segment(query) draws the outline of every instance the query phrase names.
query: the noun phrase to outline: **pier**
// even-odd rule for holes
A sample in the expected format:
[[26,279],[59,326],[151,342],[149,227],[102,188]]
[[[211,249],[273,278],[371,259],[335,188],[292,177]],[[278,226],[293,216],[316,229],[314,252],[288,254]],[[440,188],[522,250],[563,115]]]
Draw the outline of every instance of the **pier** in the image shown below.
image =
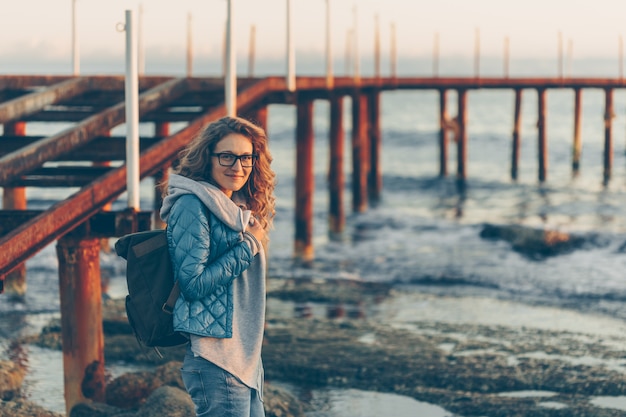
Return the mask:
[[[24,262],[56,240],[59,264],[67,408],[88,398],[98,402],[104,396],[104,369],[102,329],[91,324],[101,322],[99,254],[101,239],[162,226],[158,218],[160,191],[155,189],[154,208],[142,211],[130,209],[112,212],[110,205],[127,189],[126,138],[111,135],[112,129],[125,123],[124,76],[0,76],[0,123],[4,126],[0,140],[0,184],[3,188],[3,205],[0,214],[0,282],[7,293],[24,293],[27,279]],[[443,77],[411,78],[393,77],[334,77],[331,84],[326,77],[297,77],[294,88],[286,77],[238,78],[236,92],[237,114],[267,128],[269,105],[286,104],[296,107],[296,174],[294,258],[307,263],[315,258],[312,238],[314,173],[313,168],[313,104],[315,100],[329,100],[329,194],[328,223],[330,233],[341,234],[345,224],[343,205],[346,182],[343,172],[347,151],[352,155],[350,198],[354,212],[364,212],[383,192],[380,152],[384,144],[380,120],[380,95],[392,90],[436,90],[439,95],[439,154],[431,157],[439,160],[439,169],[433,176],[451,175],[448,146],[456,145],[456,179],[467,180],[468,124],[468,94],[477,89],[497,89],[513,91],[515,95],[510,156],[510,175],[513,182],[518,176],[523,90],[536,90],[538,99],[537,124],[538,183],[548,181],[547,104],[550,90],[567,89],[574,91],[574,134],[572,140],[572,172],[580,170],[581,140],[581,112],[584,89],[602,89],[605,95],[604,130],[603,180],[606,184],[611,178],[613,153],[613,96],[616,89],[626,88],[624,79],[576,78],[451,78]],[[141,76],[139,80],[139,122],[154,124],[154,136],[140,137],[139,177],[163,179],[182,148],[209,122],[228,114],[223,78]],[[55,187],[74,191],[68,198],[61,198],[45,210],[28,210],[25,190],[29,187]],[[47,137],[27,135],[27,125],[34,122],[70,123],[71,127]],[[352,103],[351,149],[344,151],[343,101],[347,97]],[[447,109],[449,92],[456,92],[458,114],[450,116]],[[170,123],[186,122],[183,129],[170,133]],[[81,390],[87,380],[92,388],[88,394]]]

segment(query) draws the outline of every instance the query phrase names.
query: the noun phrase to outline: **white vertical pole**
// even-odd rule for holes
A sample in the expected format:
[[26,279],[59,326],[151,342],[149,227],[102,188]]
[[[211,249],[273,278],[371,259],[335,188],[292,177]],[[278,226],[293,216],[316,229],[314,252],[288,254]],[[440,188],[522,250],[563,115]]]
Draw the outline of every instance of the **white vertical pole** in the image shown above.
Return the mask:
[[145,72],[145,59],[143,35],[144,28],[143,21],[143,5],[144,4],[140,3],[138,13],[138,26],[137,28],[138,50],[137,54],[138,58],[138,75],[143,76]]
[[354,74],[354,81],[358,83],[360,80],[360,67],[359,62],[360,60],[358,44],[358,33],[359,35],[358,26],[358,15],[357,6],[356,3],[353,7],[354,28],[353,31],[353,39],[354,57],[353,55],[354,63],[354,68],[353,66]]
[[510,47],[509,42],[509,38],[510,37],[506,36],[504,42],[504,76],[505,78],[509,78],[509,64],[510,54],[509,49]]
[[572,77],[572,70],[573,50],[573,40],[569,38],[568,42],[567,53],[567,73],[568,77]]
[[480,77],[480,30],[479,28],[475,28],[475,58],[474,67],[475,76],[476,78]]
[[346,40],[345,63],[345,75],[348,77],[351,71],[352,57],[352,35],[353,31],[352,29],[348,29],[346,36]]
[[187,21],[187,61],[186,59],[187,67],[187,77],[191,77],[192,75],[193,58],[192,51],[192,15],[189,11]]
[[619,57],[619,78],[620,80],[624,78],[624,40],[620,34],[619,37],[619,45],[618,49],[619,49],[618,53]]
[[379,15],[378,12],[375,16],[374,51],[375,78],[380,78],[381,73],[380,68],[380,22]]
[[331,30],[331,21],[330,0],[326,0],[326,82],[327,88],[332,88],[334,84],[333,68],[332,53]]
[[391,69],[391,77],[395,79],[397,76],[397,50],[396,27],[395,23],[391,23],[391,28],[390,26],[391,34],[391,44],[390,48],[391,48],[390,54],[391,58],[390,60],[391,66],[390,71]]
[[80,72],[80,62],[79,47],[77,25],[77,10],[76,12],[77,4],[77,0],[72,0],[72,55],[73,71],[73,75],[77,76]]
[[234,26],[233,5],[234,0],[227,0],[227,14],[226,37],[226,63],[225,86],[225,99],[226,111],[228,116],[235,117],[237,113],[236,93],[237,83],[236,74],[237,76]]
[[433,51],[433,77],[438,77],[439,75],[439,33],[435,32],[434,38]]
[[287,40],[287,77],[286,81],[288,90],[292,92],[296,90],[295,63],[295,51],[293,39],[293,5],[291,0],[286,0],[287,17],[287,34],[286,32]]
[[558,74],[559,78],[563,78],[563,38],[562,33],[560,30],[558,33]]
[[256,32],[256,27],[253,23],[250,28],[249,50],[248,59],[248,77],[252,78],[254,76],[255,54]]
[[126,131],[126,157],[127,179],[128,207],[139,211],[139,141],[138,126],[139,122],[138,109],[138,84],[137,61],[137,40],[133,20],[133,15],[131,10],[126,10],[126,23],[125,27],[126,35],[126,68],[125,85]]
[[228,23],[226,22],[224,26],[223,40],[222,51],[222,76],[226,78],[227,64],[227,60],[228,28]]

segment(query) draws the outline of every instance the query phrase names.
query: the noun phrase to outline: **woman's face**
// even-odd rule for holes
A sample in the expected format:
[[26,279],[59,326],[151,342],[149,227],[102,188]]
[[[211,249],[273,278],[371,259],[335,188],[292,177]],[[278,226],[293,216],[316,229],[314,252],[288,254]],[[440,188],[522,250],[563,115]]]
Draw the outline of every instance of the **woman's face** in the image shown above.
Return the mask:
[[[227,196],[232,197],[233,192],[237,191],[243,187],[248,179],[253,168],[242,166],[242,160],[244,165],[248,165],[250,158],[234,158],[232,156],[253,155],[253,147],[250,139],[240,134],[235,133],[231,133],[218,142],[215,147],[212,158],[212,178],[216,184]],[[232,162],[231,159],[234,159],[232,166],[223,166]],[[222,157],[218,157],[221,153]]]

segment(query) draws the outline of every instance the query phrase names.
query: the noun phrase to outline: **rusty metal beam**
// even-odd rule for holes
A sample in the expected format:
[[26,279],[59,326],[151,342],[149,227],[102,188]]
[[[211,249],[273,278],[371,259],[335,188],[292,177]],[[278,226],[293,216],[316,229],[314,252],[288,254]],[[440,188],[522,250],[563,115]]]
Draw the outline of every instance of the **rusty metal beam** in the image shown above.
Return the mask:
[[42,110],[47,106],[81,94],[90,88],[89,78],[79,78],[71,79],[49,87],[41,91],[31,93],[9,101],[0,104],[0,124],[4,124],[8,122],[15,121]]
[[94,165],[92,166],[70,166],[48,167],[41,167],[31,171],[26,175],[15,178],[10,183],[10,187],[81,187],[90,183],[99,177],[113,169],[109,166]]
[[[125,118],[125,104],[121,103],[87,119],[75,127],[66,130],[58,134],[42,140],[0,158],[0,185],[6,184],[10,179],[39,166],[46,162],[74,149],[92,140],[96,135],[101,134],[124,122]],[[139,110],[140,116],[156,109],[177,97],[181,96],[186,90],[185,78],[171,80],[140,95],[139,100]]]
[[[63,154],[51,161],[89,161],[96,162],[120,160],[125,160],[125,146],[126,138],[121,136],[99,136],[91,140],[87,146],[83,146],[64,154]],[[0,136],[0,157],[18,150],[22,147],[30,145],[44,138],[43,136]],[[141,152],[164,138],[160,137],[139,137]]]
[[[126,211],[100,211],[91,217],[85,222],[71,232],[72,236],[76,238],[85,238],[92,237],[105,238],[122,235],[131,232],[125,226],[128,222],[129,213]],[[45,212],[42,210],[0,210],[0,236],[4,236],[25,222],[30,221]],[[141,230],[148,230],[151,224],[153,211],[142,211],[135,213],[137,226]]]
[[37,86],[46,86],[62,82],[72,78],[71,76],[31,75],[0,75],[0,90],[12,89],[16,90],[29,88]]
[[[72,109],[70,110],[63,110],[45,111],[33,114],[22,119],[28,122],[79,122],[102,111],[97,109],[91,110],[84,110],[80,111]],[[182,122],[187,121],[201,114],[201,111],[156,111],[142,116],[140,122]]]
[[[50,243],[74,229],[124,192],[126,185],[126,165],[115,169],[91,184],[84,187],[71,196],[53,205],[49,209],[0,238],[0,280],[4,280],[5,276],[20,264],[38,252]],[[173,135],[159,142],[142,153],[140,157],[140,177],[144,178],[155,173],[171,160],[175,159],[179,151],[192,140],[199,131],[210,122],[226,115],[225,106],[221,104],[194,120],[185,128]],[[264,79],[241,92],[237,99],[239,110],[252,107],[267,94],[286,88],[284,80],[272,80]]]

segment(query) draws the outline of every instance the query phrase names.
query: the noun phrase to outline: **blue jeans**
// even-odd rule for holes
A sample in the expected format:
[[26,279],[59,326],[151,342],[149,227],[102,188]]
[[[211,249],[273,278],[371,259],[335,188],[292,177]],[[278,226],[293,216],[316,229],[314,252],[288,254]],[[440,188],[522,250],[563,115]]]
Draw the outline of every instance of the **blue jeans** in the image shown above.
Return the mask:
[[227,371],[200,357],[194,357],[193,353],[188,350],[181,370],[182,378],[188,392],[194,404],[197,417],[265,417],[263,405],[256,390],[247,386]]

